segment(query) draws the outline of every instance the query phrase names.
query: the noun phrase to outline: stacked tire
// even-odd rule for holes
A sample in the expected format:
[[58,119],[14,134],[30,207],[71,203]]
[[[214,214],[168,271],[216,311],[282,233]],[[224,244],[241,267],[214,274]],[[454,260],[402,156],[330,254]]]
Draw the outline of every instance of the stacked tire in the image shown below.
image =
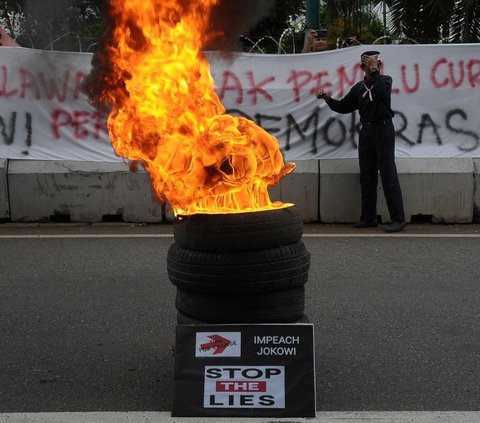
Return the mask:
[[302,218],[293,206],[274,210],[233,214],[198,214],[177,219],[173,226],[175,242],[170,246],[167,259],[167,268],[169,279],[177,288],[176,298],[177,320],[178,324],[213,323],[289,323],[307,320],[304,314],[305,298],[304,286],[307,281],[310,264],[310,255],[301,240],[303,229]]

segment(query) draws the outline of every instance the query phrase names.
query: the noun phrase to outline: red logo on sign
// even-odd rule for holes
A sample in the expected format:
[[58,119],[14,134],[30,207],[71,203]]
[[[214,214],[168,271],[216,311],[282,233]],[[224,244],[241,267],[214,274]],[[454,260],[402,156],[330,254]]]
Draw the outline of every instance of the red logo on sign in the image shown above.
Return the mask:
[[212,340],[211,341],[200,345],[201,350],[207,350],[214,349],[213,355],[220,354],[225,351],[226,347],[228,347],[231,343],[231,341],[219,335],[210,335],[206,337]]

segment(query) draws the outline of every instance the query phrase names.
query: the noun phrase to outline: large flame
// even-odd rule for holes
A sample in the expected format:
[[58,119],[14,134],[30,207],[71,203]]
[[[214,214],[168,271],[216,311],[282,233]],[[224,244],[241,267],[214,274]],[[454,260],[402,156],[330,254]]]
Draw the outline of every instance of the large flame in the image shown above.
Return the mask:
[[130,160],[141,162],[150,175],[154,191],[160,200],[168,200],[177,216],[199,213],[226,213],[269,209],[287,206],[278,202],[272,203],[266,189],[294,169],[294,163],[285,164],[277,140],[250,120],[225,114],[225,109],[216,94],[208,63],[201,50],[212,35],[209,24],[212,9],[220,0],[110,0],[109,16],[113,21],[110,40],[98,57],[109,63],[109,71],[103,82],[100,98],[111,110],[108,120],[110,138],[117,154]]

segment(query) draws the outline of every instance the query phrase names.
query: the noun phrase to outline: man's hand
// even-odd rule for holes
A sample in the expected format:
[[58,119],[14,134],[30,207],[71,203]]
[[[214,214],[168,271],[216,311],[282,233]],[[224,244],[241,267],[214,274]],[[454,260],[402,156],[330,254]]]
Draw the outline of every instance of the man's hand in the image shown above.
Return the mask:
[[372,70],[378,70],[380,65],[380,61],[379,61],[377,56],[362,56],[362,65],[364,65],[367,69]]
[[310,29],[307,33],[306,38],[306,42],[303,50],[302,51],[303,53],[312,52],[317,52],[326,50],[327,46],[327,42],[325,38],[322,38],[318,39],[317,36],[317,31],[312,29]]
[[322,99],[326,101],[327,101],[331,98],[330,97],[322,88],[321,90],[317,91],[316,96],[318,99]]
[[312,29],[310,29],[307,33],[307,38],[310,45],[313,45],[316,35],[316,31]]

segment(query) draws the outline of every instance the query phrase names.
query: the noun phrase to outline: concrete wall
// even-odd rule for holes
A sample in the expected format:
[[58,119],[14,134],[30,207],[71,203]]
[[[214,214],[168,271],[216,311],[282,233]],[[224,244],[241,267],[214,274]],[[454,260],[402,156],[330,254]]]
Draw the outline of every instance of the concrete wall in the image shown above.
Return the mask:
[[480,159],[475,158],[477,159],[473,159],[474,173],[474,200],[473,221],[480,224]]
[[[432,222],[461,223],[467,223],[472,222],[474,205],[474,172],[473,159],[457,158],[446,158],[414,159],[397,159],[397,166],[404,199],[406,218],[409,222],[413,216],[424,215],[424,216],[432,215]],[[388,213],[383,193],[379,197],[379,211],[382,217],[383,221],[388,220]]]
[[360,202],[360,189],[357,159],[331,159],[331,160],[319,160],[320,199],[319,210],[321,221],[327,223],[349,223],[358,221],[361,213]]
[[104,220],[121,220],[127,222],[161,222],[165,211],[160,204],[153,199],[148,176],[145,171],[131,172],[125,163],[100,163],[86,162],[24,161],[11,160],[9,164],[8,178],[11,222],[34,222],[67,220],[73,222],[100,222]]
[[7,166],[8,162],[4,159],[0,159],[0,220],[10,219],[9,204],[8,192],[7,177]]
[[287,203],[294,203],[303,217],[305,223],[317,222],[319,218],[319,212],[318,208],[319,200],[319,162],[316,160],[300,161],[296,163],[295,171],[283,178],[277,186],[272,187],[269,191],[272,201],[281,201]]
[[[110,163],[0,160],[0,219],[15,222],[44,222],[51,221],[96,222],[108,220],[117,220],[127,222],[172,222],[173,215],[169,207],[161,205],[152,197],[149,178],[145,171],[131,172],[125,163]],[[480,220],[480,159],[463,158],[429,159],[397,158],[397,165],[404,198],[407,222],[419,216],[425,216],[427,221],[453,223],[467,223]],[[304,222],[349,223],[357,221],[360,215],[360,191],[357,159],[320,160],[298,161],[296,171],[270,190],[272,199],[295,203],[303,216]],[[384,222],[390,221],[380,182],[378,192],[378,213]]]
[[[396,162],[404,201],[406,220],[411,221],[412,217],[424,216],[434,222],[463,223],[472,222],[474,206],[474,169],[473,158],[434,158],[430,159],[408,158],[398,158]],[[358,159],[339,159],[337,160],[320,160],[320,218],[322,222],[331,223],[344,223],[353,222],[359,219],[361,211],[360,206],[360,189],[358,165]],[[379,177],[378,194],[378,208],[377,213],[385,223],[390,220],[380,180]]]

